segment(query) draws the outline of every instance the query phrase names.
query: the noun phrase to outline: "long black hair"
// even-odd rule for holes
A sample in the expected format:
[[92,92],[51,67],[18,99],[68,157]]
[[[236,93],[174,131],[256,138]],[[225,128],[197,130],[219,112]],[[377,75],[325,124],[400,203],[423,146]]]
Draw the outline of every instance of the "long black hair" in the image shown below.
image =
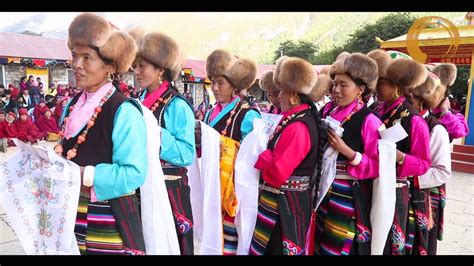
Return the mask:
[[320,113],[315,104],[307,94],[297,93],[302,103],[307,103],[310,107],[310,111],[311,115],[315,118],[317,128],[319,136],[317,146],[318,144],[317,157],[314,171],[310,179],[310,187],[311,191],[315,190],[314,194],[315,198],[316,198],[321,176],[322,164],[322,159],[324,151],[324,147],[326,146],[327,140],[327,129],[324,125]]

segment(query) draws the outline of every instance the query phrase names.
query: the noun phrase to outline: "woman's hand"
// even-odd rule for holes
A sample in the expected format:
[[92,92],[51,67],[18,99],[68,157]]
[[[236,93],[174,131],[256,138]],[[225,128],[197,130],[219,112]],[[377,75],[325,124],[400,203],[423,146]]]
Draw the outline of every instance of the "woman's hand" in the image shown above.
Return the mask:
[[353,160],[356,154],[342,139],[342,138],[337,135],[332,128],[328,129],[328,141],[331,146],[340,153],[350,160]]

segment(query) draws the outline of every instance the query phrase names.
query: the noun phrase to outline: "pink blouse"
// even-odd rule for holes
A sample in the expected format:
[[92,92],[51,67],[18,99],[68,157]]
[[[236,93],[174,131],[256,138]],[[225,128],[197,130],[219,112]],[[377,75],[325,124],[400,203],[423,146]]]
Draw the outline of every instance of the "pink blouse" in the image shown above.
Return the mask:
[[[349,175],[359,179],[364,179],[377,178],[379,175],[379,166],[378,143],[379,136],[378,129],[382,124],[379,118],[372,114],[369,114],[362,124],[362,129],[361,133],[364,150],[361,162],[357,165],[348,164],[347,170]],[[331,117],[340,122],[342,122],[347,115],[349,115],[358,103],[355,101],[344,108],[337,106],[330,115]]]
[[[254,167],[261,171],[261,175],[265,182],[277,188],[281,186],[290,177],[293,172],[304,159],[310,151],[312,145],[308,127],[302,122],[297,121],[290,124],[282,131],[280,137],[273,150],[268,149],[261,153]],[[288,116],[309,108],[308,104],[303,104],[296,107],[283,114],[282,120]]]
[[[456,138],[460,138],[465,136],[469,134],[469,130],[465,117],[460,113],[453,113],[449,112],[441,116],[439,120],[441,124],[443,124],[446,128],[448,132],[450,138],[454,139]],[[441,112],[442,111],[438,108],[433,110],[433,113],[436,114]]]

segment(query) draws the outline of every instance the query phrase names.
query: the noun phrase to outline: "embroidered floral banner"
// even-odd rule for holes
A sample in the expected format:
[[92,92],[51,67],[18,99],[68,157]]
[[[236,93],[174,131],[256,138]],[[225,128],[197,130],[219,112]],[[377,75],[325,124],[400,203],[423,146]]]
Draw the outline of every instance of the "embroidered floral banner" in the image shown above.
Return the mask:
[[32,146],[14,139],[19,151],[14,154],[6,161],[0,162],[0,200],[25,251],[29,255],[68,255],[79,254],[79,252],[74,234],[74,229],[80,190],[80,173],[79,166],[59,156],[49,147]]

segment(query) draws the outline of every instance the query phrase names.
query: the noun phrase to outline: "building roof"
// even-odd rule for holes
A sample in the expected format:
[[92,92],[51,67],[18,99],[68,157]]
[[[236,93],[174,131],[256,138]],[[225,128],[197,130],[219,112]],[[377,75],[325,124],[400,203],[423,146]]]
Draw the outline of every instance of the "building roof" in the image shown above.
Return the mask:
[[71,60],[72,59],[70,51],[68,48],[65,40],[61,40],[23,34],[4,32],[0,32],[0,56],[7,57],[15,57],[39,59]]

